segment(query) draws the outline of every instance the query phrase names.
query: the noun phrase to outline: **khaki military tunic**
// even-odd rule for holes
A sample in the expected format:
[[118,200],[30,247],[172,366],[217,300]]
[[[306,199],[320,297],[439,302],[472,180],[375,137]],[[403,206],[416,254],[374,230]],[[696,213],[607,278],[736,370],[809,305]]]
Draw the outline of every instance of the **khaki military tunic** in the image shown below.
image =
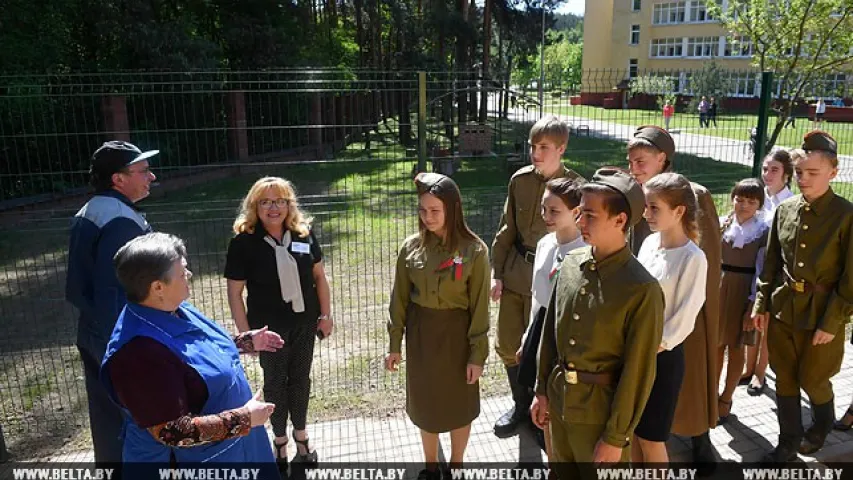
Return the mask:
[[[776,211],[771,227],[764,267],[759,279],[753,313],[770,312],[768,343],[770,364],[777,376],[777,394],[783,396],[797,396],[800,388],[806,391],[813,403],[819,405],[832,400],[832,388],[829,379],[839,371],[843,357],[844,328],[853,311],[853,210],[853,204],[830,191],[810,204],[800,194],[781,203]],[[816,328],[837,336],[827,345],[812,346],[811,341]]]
[[[691,183],[698,202],[699,212],[698,222],[701,236],[699,246],[705,254],[708,265],[705,304],[697,317],[693,331],[684,342],[685,364],[685,372],[673,422],[672,433],[684,436],[697,436],[705,433],[716,426],[718,419],[717,403],[718,389],[716,368],[718,343],[721,266],[721,234],[719,220],[713,198],[707,188],[695,183]],[[651,233],[646,220],[642,219],[631,231],[630,243],[636,255],[643,241]]]
[[[643,412],[655,378],[656,356],[662,335],[664,316],[664,295],[658,283],[637,260],[626,247],[601,262],[593,259],[591,246],[572,251],[564,259],[547,312],[539,351],[536,393],[548,396],[550,420],[552,427],[552,462],[591,462],[596,442],[600,439],[611,445],[622,448],[624,459],[629,458],[628,444]],[[581,372],[619,374],[618,381],[610,385],[587,384],[574,379],[574,370]]]
[[[489,308],[489,269],[487,248],[479,242],[468,241],[457,253],[447,250],[434,235],[428,234],[425,247],[420,247],[419,236],[413,235],[404,241],[399,252],[393,289],[390,304],[390,318],[388,324],[390,339],[389,352],[400,353],[404,335],[406,339],[407,411],[413,423],[423,430],[435,433],[445,432],[468,425],[480,413],[479,384],[468,385],[466,381],[467,364],[484,365],[488,355]],[[451,263],[457,257],[461,259],[461,264]],[[457,264],[461,270],[457,275]]]
[[[541,216],[541,202],[545,189],[546,178],[536,171],[531,164],[520,169],[511,177],[504,209],[492,247],[491,263],[495,279],[503,281],[503,291],[500,303],[496,343],[495,348],[505,365],[512,366],[516,364],[515,354],[519,347],[530,316],[533,266],[533,257],[537,243],[547,232],[544,221]],[[562,165],[562,170],[557,173],[554,178],[582,178],[576,173]],[[530,251],[527,259],[518,252],[517,244]]]

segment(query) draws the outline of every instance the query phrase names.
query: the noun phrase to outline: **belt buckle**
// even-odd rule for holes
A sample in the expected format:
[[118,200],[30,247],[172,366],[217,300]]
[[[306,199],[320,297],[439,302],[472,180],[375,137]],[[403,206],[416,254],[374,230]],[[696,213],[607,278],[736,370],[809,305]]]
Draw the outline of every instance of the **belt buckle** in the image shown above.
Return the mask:
[[533,264],[535,260],[535,253],[527,251],[528,252],[525,252],[524,260],[528,263]]
[[578,376],[577,371],[573,370],[565,370],[565,375],[566,383],[571,384],[569,385],[574,385],[578,384]]
[[791,286],[794,291],[798,293],[804,293],[805,291],[805,282],[793,282]]

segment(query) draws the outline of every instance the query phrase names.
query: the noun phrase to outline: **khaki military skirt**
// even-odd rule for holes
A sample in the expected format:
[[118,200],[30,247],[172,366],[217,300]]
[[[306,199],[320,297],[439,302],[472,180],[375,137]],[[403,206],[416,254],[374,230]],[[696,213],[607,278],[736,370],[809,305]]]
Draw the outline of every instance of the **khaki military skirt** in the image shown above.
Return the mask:
[[470,323],[470,313],[463,309],[441,310],[426,308],[412,303],[408,310],[406,324],[406,373],[407,395],[406,410],[413,423],[424,431],[435,433],[447,432],[468,425],[480,414],[479,384],[468,385],[466,381],[466,372],[470,349],[467,336]]

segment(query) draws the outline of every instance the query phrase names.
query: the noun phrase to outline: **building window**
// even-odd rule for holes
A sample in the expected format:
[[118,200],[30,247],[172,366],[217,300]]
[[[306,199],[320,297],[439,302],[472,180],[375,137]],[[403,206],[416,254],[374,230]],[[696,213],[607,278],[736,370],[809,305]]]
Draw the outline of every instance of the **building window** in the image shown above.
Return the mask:
[[825,96],[843,98],[847,96],[847,74],[831,74],[826,76],[824,85],[825,87],[823,94]]
[[681,38],[666,38],[664,39],[653,39],[650,45],[650,57],[683,57],[683,43]]
[[693,37],[688,38],[687,57],[711,57],[716,56],[719,45],[719,37]]
[[685,19],[686,1],[680,1],[678,2],[671,2],[656,4],[653,11],[653,24],[657,25],[670,24],[684,23]]
[[753,53],[753,44],[747,37],[737,36],[732,38],[726,38],[723,56],[727,57],[750,57]]
[[707,11],[706,5],[704,0],[691,0],[690,5],[690,9],[689,22],[706,22],[715,21]]
[[640,25],[633,25],[631,26],[630,35],[630,44],[633,45],[638,45],[640,42]]
[[632,11],[637,12],[641,10],[641,0],[632,0]]
[[732,89],[731,95],[738,97],[756,97],[758,90],[758,75],[750,72],[746,72],[742,73],[733,73],[731,77]]
[[629,69],[628,73],[629,79],[637,78],[638,74],[638,60],[636,59],[630,59],[629,62]]

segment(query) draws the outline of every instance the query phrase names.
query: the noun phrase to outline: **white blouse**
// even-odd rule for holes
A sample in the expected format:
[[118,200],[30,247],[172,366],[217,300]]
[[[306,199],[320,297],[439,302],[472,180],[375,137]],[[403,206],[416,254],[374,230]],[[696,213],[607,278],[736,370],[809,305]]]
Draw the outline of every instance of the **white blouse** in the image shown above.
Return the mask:
[[662,340],[660,346],[666,350],[670,350],[681,344],[694,329],[695,320],[705,302],[708,264],[704,252],[691,240],[681,247],[665,249],[660,246],[661,237],[659,233],[653,233],[643,242],[637,259],[658,281],[665,295],[664,323]]
[[765,201],[762,210],[763,217],[768,223],[772,222],[773,217],[775,210],[781,202],[793,196],[794,196],[793,192],[786,186],[775,195],[770,195],[769,191],[765,188]]
[[[723,242],[728,241],[732,243],[733,248],[740,248],[760,237],[769,229],[772,222],[773,214],[771,210],[769,214],[769,220],[765,216],[767,211],[763,211],[761,217],[757,214],[742,225],[738,224],[737,219],[733,218],[731,223],[722,236]],[[763,269],[766,250],[766,246],[761,246],[757,252],[755,263],[755,273],[753,277],[751,290],[748,299],[751,303],[754,300],[757,289],[757,281]],[[720,225],[727,221],[727,217],[720,217]]]
[[550,233],[543,237],[537,244],[534,262],[532,284],[532,300],[530,317],[531,323],[536,314],[541,307],[547,307],[552,289],[552,274],[567,253],[575,249],[587,246],[580,235],[573,241],[563,244],[557,242],[556,233]]

